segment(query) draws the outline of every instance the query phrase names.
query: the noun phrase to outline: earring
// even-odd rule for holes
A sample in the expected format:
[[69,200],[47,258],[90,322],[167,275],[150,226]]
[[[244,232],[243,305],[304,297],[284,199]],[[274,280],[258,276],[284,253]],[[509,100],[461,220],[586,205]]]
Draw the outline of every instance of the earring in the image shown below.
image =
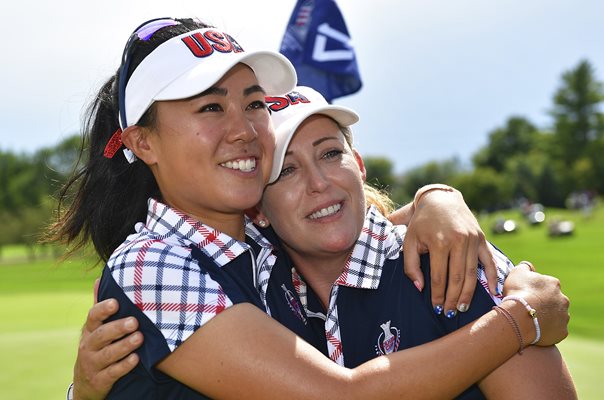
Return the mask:
[[262,219],[257,223],[261,226],[261,227],[266,228],[268,224],[266,220]]

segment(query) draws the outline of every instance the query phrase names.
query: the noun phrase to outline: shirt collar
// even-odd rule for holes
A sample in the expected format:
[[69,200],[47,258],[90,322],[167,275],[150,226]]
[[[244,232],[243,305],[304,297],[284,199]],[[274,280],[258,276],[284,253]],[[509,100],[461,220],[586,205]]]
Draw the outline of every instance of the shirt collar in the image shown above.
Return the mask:
[[368,289],[378,289],[382,270],[387,259],[395,259],[399,257],[402,248],[406,227],[394,225],[382,215],[374,206],[369,206],[361,233],[346,263],[344,270],[335,283],[340,285]]
[[246,235],[256,242],[259,246],[265,249],[269,249],[272,251],[274,247],[272,243],[261,233],[253,223],[251,219],[250,220],[246,215],[245,220],[245,231]]
[[197,247],[213,259],[216,263],[222,267],[249,249],[249,245],[233,238],[226,234],[190,217],[182,212],[172,208],[154,199],[150,198],[148,201],[148,208],[145,228],[160,236],[166,241],[175,240],[180,245],[188,246],[193,245]]

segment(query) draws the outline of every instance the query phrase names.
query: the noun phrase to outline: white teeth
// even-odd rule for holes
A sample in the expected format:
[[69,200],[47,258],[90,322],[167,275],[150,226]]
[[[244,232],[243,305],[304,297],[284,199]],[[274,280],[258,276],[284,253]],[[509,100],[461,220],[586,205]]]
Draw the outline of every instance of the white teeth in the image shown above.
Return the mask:
[[341,208],[341,204],[337,204],[333,205],[313,213],[308,217],[311,219],[316,219],[332,215],[339,211]]
[[230,169],[239,170],[243,172],[249,172],[254,170],[256,166],[256,161],[253,157],[252,159],[230,161],[220,164],[222,166]]

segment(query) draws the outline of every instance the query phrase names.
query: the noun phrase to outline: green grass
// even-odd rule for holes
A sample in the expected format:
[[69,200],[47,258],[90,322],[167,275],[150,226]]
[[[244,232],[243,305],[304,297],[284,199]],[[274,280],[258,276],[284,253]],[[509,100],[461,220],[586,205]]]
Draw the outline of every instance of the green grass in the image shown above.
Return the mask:
[[[602,311],[604,304],[604,235],[604,208],[600,207],[587,219],[582,213],[565,210],[546,210],[546,222],[537,226],[531,226],[524,222],[520,213],[513,211],[493,215],[480,219],[481,225],[491,240],[515,262],[525,259],[532,261],[539,272],[555,276],[560,279],[563,291],[571,300],[571,312],[570,333],[575,335],[604,341],[604,315]],[[547,234],[547,221],[556,217],[570,220],[575,223],[575,234],[569,237],[550,238]],[[519,223],[519,230],[515,233],[500,235],[490,234],[490,228],[497,215],[513,219]]]
[[[545,210],[546,220],[542,225],[529,226],[518,211],[508,211],[487,216],[479,219],[483,229],[490,239],[515,262],[525,259],[533,262],[539,272],[555,276],[560,279],[563,291],[571,299],[569,338],[558,345],[568,365],[578,390],[579,398],[583,400],[600,399],[604,390],[601,363],[604,357],[604,207],[600,206],[588,217],[579,212],[564,210]],[[575,222],[575,233],[568,237],[550,238],[547,233],[547,223],[555,218],[566,219]],[[515,234],[492,235],[490,228],[497,217],[512,218],[519,224],[519,230]]]
[[587,339],[575,336],[571,336],[558,345],[572,375],[579,395],[579,399],[584,400],[594,400],[601,399],[604,392],[604,381],[602,378],[602,360],[604,360],[604,341],[599,340]]
[[0,399],[39,399],[64,398],[67,386],[72,378],[72,370],[78,343],[80,330],[93,299],[92,289],[94,280],[100,269],[86,272],[90,265],[89,261],[79,260],[57,265],[54,261],[22,262],[10,264],[6,262],[0,266],[0,347],[4,365],[0,374]]
[[[0,399],[19,399],[64,398],[66,388],[71,380],[80,329],[91,304],[93,281],[100,272],[100,267],[91,269],[93,261],[78,259],[59,264],[52,260],[28,262],[26,249],[16,247],[3,248],[0,263],[0,350],[4,361],[0,378]],[[576,233],[573,237],[553,239],[547,236],[545,225],[534,227],[524,224],[520,215],[512,210],[502,214],[521,223],[519,233],[507,235],[492,235],[489,229],[496,215],[491,215],[480,220],[489,238],[515,261],[530,259],[541,272],[557,276],[561,281],[564,292],[571,298],[570,337],[559,345],[573,375],[581,400],[600,399],[604,389],[600,364],[604,357],[604,257],[604,208],[600,207],[591,218],[585,219],[581,214],[562,210],[546,211],[548,219],[556,215],[573,220],[576,224]]]
[[72,370],[76,352],[80,329],[88,309],[92,303],[90,293],[79,293],[75,292],[59,293],[46,292],[38,294],[33,293],[1,295],[0,300],[2,307],[0,314],[0,352],[3,356],[4,370],[0,376],[0,398],[11,399],[23,399],[64,398],[67,386],[72,378]]

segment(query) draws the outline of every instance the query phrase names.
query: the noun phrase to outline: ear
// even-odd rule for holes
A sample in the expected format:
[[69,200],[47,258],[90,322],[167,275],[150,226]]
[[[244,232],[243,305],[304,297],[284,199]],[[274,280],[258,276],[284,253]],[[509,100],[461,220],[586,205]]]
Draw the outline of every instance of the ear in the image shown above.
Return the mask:
[[264,213],[260,210],[259,206],[256,206],[245,210],[245,214],[253,221],[253,223],[263,228],[269,227],[270,223],[270,222]]
[[366,171],[363,160],[360,154],[356,149],[352,149],[355,157],[355,159],[359,167],[361,173],[361,177],[363,182],[366,182]]
[[140,159],[148,165],[156,164],[156,156],[154,149],[149,140],[149,134],[147,129],[136,125],[134,125],[127,128],[122,133],[122,143],[129,149]]

